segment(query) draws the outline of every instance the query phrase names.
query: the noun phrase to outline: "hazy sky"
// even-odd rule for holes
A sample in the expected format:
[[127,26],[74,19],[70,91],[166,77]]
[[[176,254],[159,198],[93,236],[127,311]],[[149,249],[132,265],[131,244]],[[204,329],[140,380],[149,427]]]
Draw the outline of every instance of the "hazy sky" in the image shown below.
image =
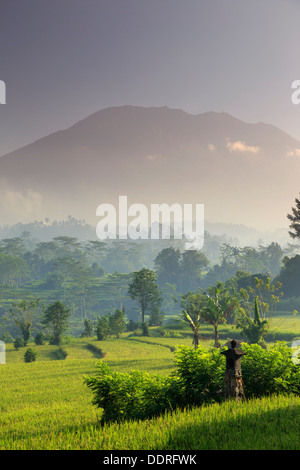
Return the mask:
[[208,111],[225,111],[248,122],[262,121],[274,124],[300,140],[300,105],[293,105],[291,99],[291,82],[300,78],[299,57],[300,31],[300,2],[295,0],[86,0],[0,0],[0,80],[5,81],[7,89],[7,104],[0,106],[0,156],[52,132],[68,127],[92,113],[107,107],[126,104],[145,106],[168,106],[196,114]]

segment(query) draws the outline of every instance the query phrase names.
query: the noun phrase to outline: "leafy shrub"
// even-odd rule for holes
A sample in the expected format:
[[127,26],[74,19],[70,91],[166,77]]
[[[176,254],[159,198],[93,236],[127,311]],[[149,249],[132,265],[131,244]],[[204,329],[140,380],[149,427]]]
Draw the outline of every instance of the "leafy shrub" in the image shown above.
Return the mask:
[[[245,393],[248,398],[253,397],[259,397],[279,393],[291,393],[300,394],[300,367],[292,362],[292,350],[283,342],[277,342],[267,350],[257,344],[250,344],[242,343],[242,350],[247,353],[242,360],[242,374],[245,387]],[[225,366],[225,358],[220,354],[220,350],[213,349],[209,350],[199,348],[195,350],[185,347],[180,347],[177,352],[177,374],[180,378],[185,392],[185,396],[188,404],[195,404],[199,405],[204,402],[219,401],[221,394],[217,392],[223,389],[223,382]]]
[[22,338],[18,337],[14,340],[14,347],[17,351],[20,348],[25,346],[24,340]]
[[106,315],[102,315],[102,317],[98,317],[97,320],[96,331],[97,339],[100,341],[104,341],[107,337],[109,334],[109,324],[108,319]]
[[128,373],[112,372],[106,363],[101,362],[98,366],[98,373],[96,377],[85,377],[85,383],[94,393],[93,404],[104,410],[102,421],[110,421],[115,420],[120,421],[126,419],[143,419],[151,417],[175,406],[174,398],[179,392],[175,393],[177,382],[175,378],[156,376],[152,376],[146,372],[134,371]]
[[25,353],[24,356],[24,362],[26,362],[27,363],[36,361],[37,353],[32,348],[28,348]]
[[246,385],[246,392],[248,397],[259,397],[265,395],[280,393],[291,393],[300,394],[300,367],[292,362],[292,349],[287,346],[285,342],[277,342],[267,350],[256,344],[251,345],[243,344],[243,349],[247,354],[243,357],[242,366],[243,379]]
[[255,299],[254,310],[254,319],[248,314],[243,310],[237,320],[236,326],[242,330],[242,334],[246,337],[249,343],[254,344],[259,344],[266,349],[267,347],[264,337],[267,335],[270,329],[270,320],[261,320],[260,315],[258,301],[258,295]]
[[93,328],[92,321],[89,319],[85,319],[84,322],[84,330],[81,335],[81,337],[92,337],[93,335]]
[[142,328],[143,336],[147,336],[148,338],[149,334],[149,329],[147,324],[146,323],[142,323]]
[[43,332],[39,332],[35,337],[34,340],[36,345],[43,345],[45,340],[45,336]]
[[126,327],[127,331],[133,331],[138,328],[138,323],[134,321],[131,318],[128,323],[127,322]]
[[200,405],[204,403],[209,403],[222,400],[222,395],[223,383],[225,367],[225,360],[224,356],[220,354],[220,350],[215,348],[207,349],[199,347],[197,349],[181,346],[176,352],[176,374],[180,380],[181,385],[184,398],[184,405]]
[[[135,371],[127,373],[112,372],[105,362],[98,365],[98,376],[85,378],[85,383],[94,393],[93,404],[104,409],[103,421],[130,419],[144,419],[178,407],[199,406],[205,403],[220,402],[223,398],[225,366],[225,358],[219,349],[205,349],[200,347],[196,349],[182,346],[176,350],[176,371],[169,377],[152,376],[147,373]],[[300,368],[291,360],[292,350],[284,343],[277,343],[267,350],[258,345],[250,345],[243,343],[242,347],[246,353],[242,361],[242,369],[245,386],[246,397],[261,397],[265,395],[280,393],[294,393],[300,395]]]

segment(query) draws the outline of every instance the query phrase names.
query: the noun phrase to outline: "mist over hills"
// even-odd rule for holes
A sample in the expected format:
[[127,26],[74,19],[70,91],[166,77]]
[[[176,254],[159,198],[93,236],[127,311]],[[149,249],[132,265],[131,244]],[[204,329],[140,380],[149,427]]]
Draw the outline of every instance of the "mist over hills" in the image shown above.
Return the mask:
[[154,203],[205,204],[205,219],[213,223],[245,225],[256,230],[272,231],[275,227],[288,227],[286,216],[299,192],[300,158],[300,143],[276,127],[265,123],[246,123],[226,113],[207,112],[199,115],[191,115],[183,111],[165,107],[155,108],[144,108],[132,106],[122,106],[102,110],[78,122],[69,128],[51,134],[0,158],[0,207],[1,225],[22,223],[49,218],[60,220],[70,215],[83,219],[93,226],[97,223],[96,208],[100,203],[111,203],[117,207],[119,195],[127,195],[129,205],[138,202],[147,205]]
[[[51,220],[47,219],[23,224],[19,223],[11,225],[4,225],[0,226],[0,239],[13,238],[17,237],[26,238],[29,234],[33,241],[37,242],[42,241],[51,241],[54,237],[65,236],[75,238],[82,242],[98,239],[96,233],[95,227],[82,220],[70,216],[65,220]],[[286,247],[292,241],[285,229],[279,229],[272,231],[259,231],[253,228],[239,224],[213,223],[205,220],[204,225],[205,232],[204,237],[205,244],[207,240],[207,233],[210,236],[216,236],[218,240],[218,244],[227,243],[233,246],[243,247],[244,246],[252,246],[257,247],[260,245],[267,245],[273,242],[279,243],[282,247]],[[113,244],[115,240],[105,240]],[[162,246],[169,246],[169,243],[163,243]],[[147,239],[147,244],[151,243],[151,239]]]

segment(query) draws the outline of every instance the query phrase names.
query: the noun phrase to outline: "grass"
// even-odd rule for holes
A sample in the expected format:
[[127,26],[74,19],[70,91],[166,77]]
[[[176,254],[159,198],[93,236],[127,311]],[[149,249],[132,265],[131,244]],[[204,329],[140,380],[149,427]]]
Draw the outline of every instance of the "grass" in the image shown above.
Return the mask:
[[[155,374],[169,375],[174,369],[174,348],[181,344],[191,346],[192,340],[190,335],[179,338],[154,336],[148,337],[136,337],[127,332],[119,339],[109,339],[101,343],[94,338],[77,338],[62,347],[68,354],[64,360],[55,359],[58,347],[51,345],[37,346],[33,344],[28,345],[38,352],[37,361],[25,364],[23,358],[26,347],[16,352],[11,344],[6,345],[6,365],[0,365],[1,394],[0,399],[0,450],[52,450],[56,449],[111,450],[152,450],[249,449],[296,449],[299,445],[300,398],[291,396],[277,396],[247,401],[241,404],[230,402],[168,413],[150,420],[100,425],[101,412],[92,405],[92,393],[83,383],[83,375],[94,375],[98,360],[106,361],[114,370],[125,371],[137,369]],[[225,328],[221,335],[223,344],[231,332]],[[96,348],[100,349],[107,355],[100,360]],[[201,341],[202,345],[212,346],[213,340]],[[288,328],[293,329],[293,325],[289,323]]]
[[277,315],[272,318],[271,323],[271,328],[272,332],[269,338],[274,341],[285,341],[289,344],[295,339],[300,339],[300,315],[299,313],[294,316],[293,315],[289,315],[285,312],[278,312]]
[[[299,426],[300,400],[292,398],[277,398],[256,400],[239,405],[232,402],[226,402],[220,405],[216,404],[190,410],[172,412],[146,422],[130,422],[123,425],[114,424],[103,428],[105,437],[100,442],[101,449],[129,449],[156,450],[160,449],[169,450],[211,450],[246,449],[250,450],[257,449],[296,449],[298,444],[295,435]],[[114,439],[118,434],[118,440]]]
[[[46,362],[12,366],[11,374],[0,377],[4,383],[4,399],[1,404],[0,449],[6,449],[87,450],[153,450],[246,449],[286,449],[295,450],[299,444],[297,438],[300,416],[300,398],[292,397],[276,397],[251,400],[242,404],[228,402],[182,411],[178,410],[150,420],[118,423],[100,426],[99,422],[100,414],[90,403],[92,395],[82,387],[82,375],[94,369],[93,361],[86,359],[77,364],[54,360],[49,369]],[[32,381],[37,375],[39,379],[31,391]]]

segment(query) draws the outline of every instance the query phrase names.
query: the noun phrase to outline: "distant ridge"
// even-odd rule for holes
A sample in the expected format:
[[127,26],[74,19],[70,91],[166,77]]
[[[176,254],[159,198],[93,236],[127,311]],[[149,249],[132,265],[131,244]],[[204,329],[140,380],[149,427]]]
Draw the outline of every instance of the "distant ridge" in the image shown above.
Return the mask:
[[166,107],[146,108],[128,105],[101,110],[76,123],[67,129],[53,133],[0,158],[0,216],[3,224],[38,220],[48,217],[60,219],[70,214],[96,224],[96,207],[103,202],[117,203],[118,195],[127,195],[131,203],[205,203],[205,216],[210,220],[227,223],[243,224],[264,230],[286,225],[286,216],[299,192],[300,160],[300,143],[273,125],[261,123],[247,123],[226,113],[207,112],[194,116],[181,110]]
[[[0,240],[7,238],[22,237],[29,233],[32,238],[37,241],[51,241],[54,237],[63,235],[78,238],[78,240],[83,242],[91,240],[97,240],[95,227],[82,220],[70,216],[64,220],[51,220],[47,219],[23,224],[19,223],[12,225],[4,225],[0,226]],[[261,232],[253,228],[238,224],[230,224],[205,221],[204,225],[205,231],[210,235],[219,237],[223,240],[222,243],[228,243],[233,246],[256,246],[259,244],[266,245],[276,241],[283,246],[290,242],[290,238],[287,231],[282,229],[268,232]]]

